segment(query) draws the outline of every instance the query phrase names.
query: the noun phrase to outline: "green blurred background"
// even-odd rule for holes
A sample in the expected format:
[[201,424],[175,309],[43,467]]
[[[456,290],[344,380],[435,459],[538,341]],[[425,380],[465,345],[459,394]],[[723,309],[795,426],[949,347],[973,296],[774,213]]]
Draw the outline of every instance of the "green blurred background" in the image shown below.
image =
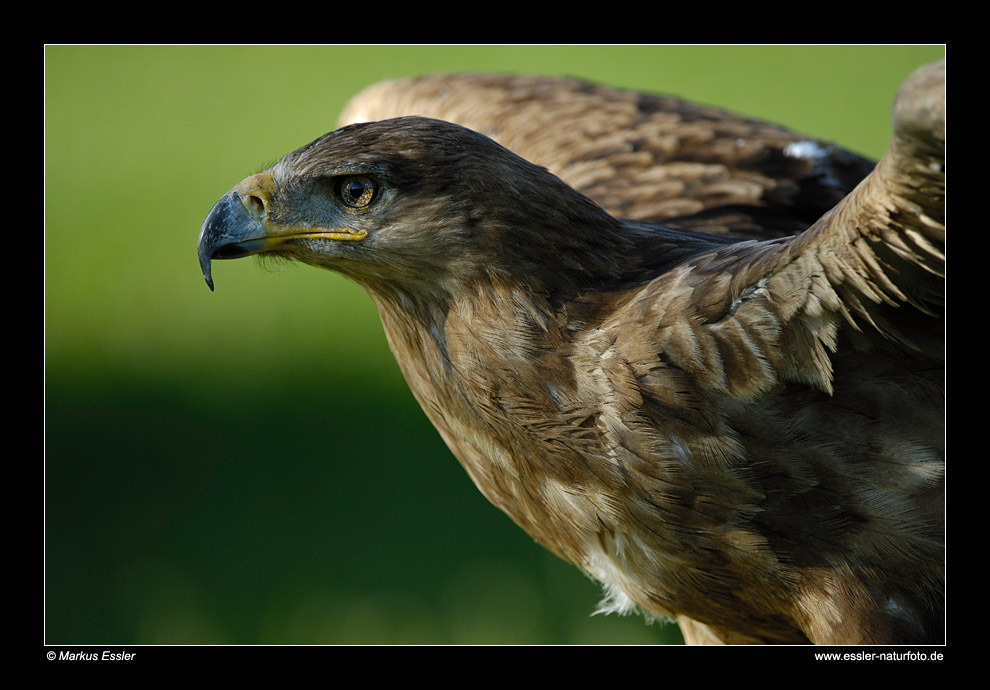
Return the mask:
[[214,264],[217,291],[211,295],[199,272],[194,246],[200,225],[215,200],[239,180],[332,128],[348,97],[380,79],[427,72],[479,70],[567,75],[684,97],[765,118],[878,158],[890,133],[889,108],[899,82],[916,67],[944,56],[944,47],[390,46],[224,47],[48,46],[45,53],[45,639],[50,644],[261,643],[651,643],[680,641],[674,626],[647,625],[638,617],[590,616],[600,595],[597,585],[545,553],[479,494],[420,412],[392,359],[371,302],[360,290],[337,276],[302,266],[265,267],[252,260]]

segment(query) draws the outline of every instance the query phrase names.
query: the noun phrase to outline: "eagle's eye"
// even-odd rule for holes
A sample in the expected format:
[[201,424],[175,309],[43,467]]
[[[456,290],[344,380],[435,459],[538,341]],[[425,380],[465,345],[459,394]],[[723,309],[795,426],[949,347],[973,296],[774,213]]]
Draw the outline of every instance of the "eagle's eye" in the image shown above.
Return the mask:
[[379,190],[378,184],[373,178],[363,175],[357,175],[338,178],[334,187],[337,198],[346,206],[357,209],[365,208],[369,206],[376,200]]

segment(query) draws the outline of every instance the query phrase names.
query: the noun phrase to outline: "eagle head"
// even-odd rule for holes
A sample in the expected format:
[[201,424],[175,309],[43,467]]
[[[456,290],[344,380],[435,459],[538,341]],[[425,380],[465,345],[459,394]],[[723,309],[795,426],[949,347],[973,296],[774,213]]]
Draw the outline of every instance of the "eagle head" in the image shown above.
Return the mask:
[[547,262],[576,251],[588,255],[565,263],[587,270],[603,254],[601,245],[619,242],[615,220],[546,170],[524,160],[483,135],[451,123],[419,116],[350,125],[329,133],[285,156],[267,170],[248,177],[226,193],[214,206],[202,226],[197,245],[205,281],[213,288],[211,261],[258,254],[277,255],[339,272],[372,290],[385,284],[408,292],[454,290],[452,284],[502,273],[534,281],[540,273],[563,276],[566,266],[548,267]]

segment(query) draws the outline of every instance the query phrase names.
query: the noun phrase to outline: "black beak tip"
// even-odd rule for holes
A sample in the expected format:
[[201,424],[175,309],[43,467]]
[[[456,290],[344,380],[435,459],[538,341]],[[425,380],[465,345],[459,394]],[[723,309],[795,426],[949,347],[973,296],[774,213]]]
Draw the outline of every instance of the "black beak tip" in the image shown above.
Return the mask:
[[200,255],[200,267],[205,281],[211,291],[214,291],[214,282],[212,278],[211,266],[212,260],[210,247],[205,248],[201,242],[199,247]]
[[214,284],[211,273],[211,265],[218,241],[218,236],[222,240],[222,234],[228,212],[231,194],[229,192],[217,202],[211,210],[201,227],[197,242],[197,253],[202,274],[210,290],[214,292]]

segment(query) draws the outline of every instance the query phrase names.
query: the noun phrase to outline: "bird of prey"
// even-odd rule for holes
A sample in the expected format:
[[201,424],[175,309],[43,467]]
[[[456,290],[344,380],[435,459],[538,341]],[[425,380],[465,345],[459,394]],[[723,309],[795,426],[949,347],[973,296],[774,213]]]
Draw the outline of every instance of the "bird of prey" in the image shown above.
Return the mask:
[[670,98],[621,91],[571,80],[481,75],[427,77],[386,83],[362,93],[344,113],[350,123],[286,155],[267,170],[243,180],[217,202],[202,226],[198,246],[201,268],[212,289],[211,261],[255,254],[277,255],[343,274],[365,288],[377,306],[391,348],[417,400],[481,492],[545,548],[578,566],[604,586],[602,609],[676,620],[689,643],[939,643],[944,634],[944,63],[923,67],[906,80],[895,99],[891,145],[879,164],[774,126]]

